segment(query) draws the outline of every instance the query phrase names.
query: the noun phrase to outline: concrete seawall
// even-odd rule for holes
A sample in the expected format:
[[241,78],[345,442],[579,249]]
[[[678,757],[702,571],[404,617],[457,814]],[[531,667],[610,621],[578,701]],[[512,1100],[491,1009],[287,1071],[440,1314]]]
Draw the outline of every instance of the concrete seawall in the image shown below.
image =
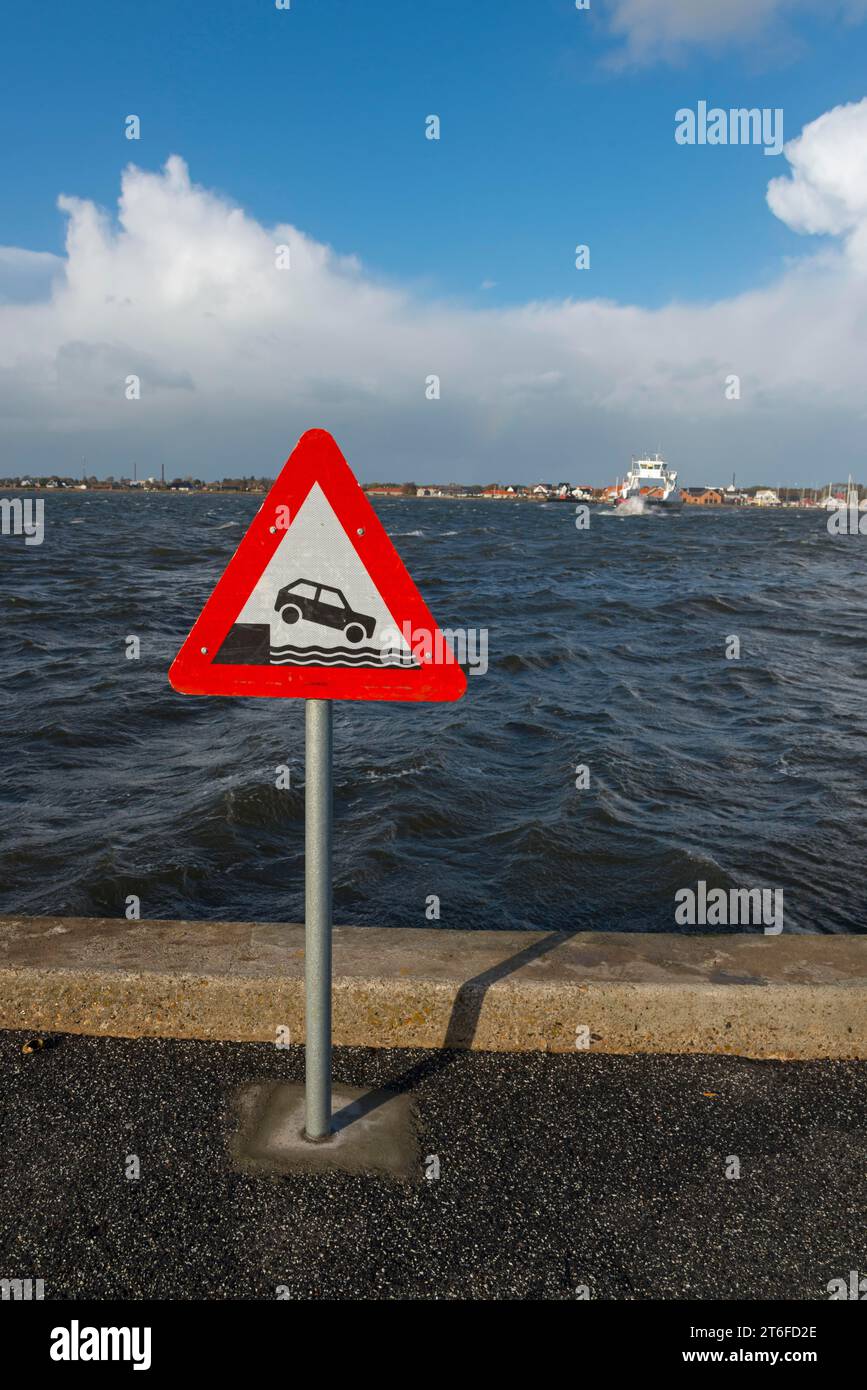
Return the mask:
[[[380,1047],[446,1047],[501,1051],[573,1051],[587,1029],[590,1051],[613,1053],[726,1053],[758,1058],[867,1058],[867,936],[699,935],[600,933],[564,934],[339,927],[334,932],[334,1043]],[[152,1036],[274,1042],[285,1026],[292,1042],[304,1042],[303,929],[298,925],[0,917],[0,1027],[117,1036]]]

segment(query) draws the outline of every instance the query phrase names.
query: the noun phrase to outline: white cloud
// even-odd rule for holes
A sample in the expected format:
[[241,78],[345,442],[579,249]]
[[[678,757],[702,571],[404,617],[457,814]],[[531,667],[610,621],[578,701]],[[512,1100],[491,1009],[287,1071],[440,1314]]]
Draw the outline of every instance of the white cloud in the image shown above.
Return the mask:
[[[615,66],[645,65],[657,61],[680,62],[692,51],[703,48],[718,51],[730,48],[752,46],[757,40],[788,39],[792,36],[787,22],[798,15],[816,11],[815,0],[609,0],[609,30],[622,44],[611,60]],[[822,21],[858,22],[867,15],[867,0],[821,0]]]
[[833,109],[805,127],[801,135],[786,146],[785,153],[792,167],[792,175],[771,180],[768,191],[768,203],[774,213],[796,231],[808,233],[849,234],[849,253],[863,265],[867,244],[864,237],[867,226],[867,99]]
[[[549,475],[608,481],[636,448],[659,445],[681,467],[685,481],[723,480],[736,466],[739,477],[782,481],[813,480],[854,467],[863,452],[863,381],[867,352],[867,166],[863,157],[867,101],[822,116],[787,147],[792,177],[773,180],[768,198],[774,212],[797,230],[832,232],[842,239],[787,269],[768,287],[708,305],[674,304],[654,311],[597,300],[533,303],[505,310],[432,303],[376,281],[351,257],[340,256],[288,224],[267,229],[226,200],[191,183],[184,161],[173,156],[161,173],[125,170],[116,222],[80,198],[60,199],[69,219],[65,262],[48,300],[0,305],[0,411],[6,440],[0,472],[70,470],[83,453],[98,471],[122,473],[131,467],[214,475],[274,472],[302,430],[317,425],[332,429],[362,476],[482,480]],[[725,400],[725,378],[732,372],[742,377],[741,401]],[[130,373],[141,376],[141,401],[126,401],[123,384]],[[426,400],[425,379],[432,373],[441,377],[441,400]],[[291,269],[276,269],[275,247],[291,247]]]

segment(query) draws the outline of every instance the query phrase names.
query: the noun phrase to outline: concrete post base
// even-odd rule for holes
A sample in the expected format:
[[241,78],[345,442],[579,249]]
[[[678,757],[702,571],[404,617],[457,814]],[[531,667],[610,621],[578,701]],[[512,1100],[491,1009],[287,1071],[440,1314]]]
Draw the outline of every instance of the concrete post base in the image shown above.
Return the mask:
[[411,1099],[408,1095],[383,1091],[367,1091],[338,1085],[334,1087],[332,1109],[334,1132],[328,1140],[311,1142],[304,1136],[305,1096],[303,1084],[264,1080],[247,1083],[235,1092],[233,1098],[238,1124],[229,1144],[233,1163],[238,1170],[259,1174],[279,1174],[332,1171],[381,1174],[405,1180],[422,1177]]

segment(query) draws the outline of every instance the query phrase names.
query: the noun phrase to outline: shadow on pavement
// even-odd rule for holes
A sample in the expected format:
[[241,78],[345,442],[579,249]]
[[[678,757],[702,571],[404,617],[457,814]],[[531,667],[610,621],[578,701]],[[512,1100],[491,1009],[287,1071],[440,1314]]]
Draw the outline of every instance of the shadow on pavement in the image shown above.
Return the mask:
[[334,1130],[343,1129],[353,1121],[371,1112],[387,1101],[394,1092],[411,1091],[424,1081],[445,1071],[454,1063],[453,1052],[471,1049],[487,991],[491,986],[570,939],[575,934],[559,932],[551,934],[523,948],[507,959],[463,983],[456,996],[442,1045],[435,1055],[424,1059],[395,1079],[388,1090],[377,1089],[353,1104],[335,1112],[333,1116]]

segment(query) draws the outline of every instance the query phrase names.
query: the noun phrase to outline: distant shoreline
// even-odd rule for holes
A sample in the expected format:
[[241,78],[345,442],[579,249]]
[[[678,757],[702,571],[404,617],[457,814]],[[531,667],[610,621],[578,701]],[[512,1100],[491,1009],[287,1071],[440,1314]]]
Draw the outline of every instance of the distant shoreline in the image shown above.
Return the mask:
[[188,489],[132,487],[85,487],[78,486],[61,488],[57,487],[43,487],[32,485],[26,487],[16,484],[0,484],[0,492],[30,492],[47,493],[60,496],[76,496],[85,492],[94,495],[126,495],[197,496],[266,496],[268,489],[254,489],[244,490],[216,488]]
[[[216,488],[80,487],[50,487],[0,483],[0,492],[50,494],[54,496],[81,496],[83,492],[93,496],[162,496],[188,498],[205,496],[250,497],[266,497],[270,488],[245,489]],[[538,505],[549,503],[595,506],[612,506],[612,498],[598,497],[580,499],[570,496],[534,496],[525,494],[505,495],[448,493],[424,494],[380,491],[361,488],[370,499],[379,497],[397,501],[429,502],[433,501],[526,503]],[[827,492],[821,500],[809,499],[757,503],[753,501],[743,502],[723,501],[703,504],[684,498],[684,508],[715,511],[758,511],[774,509],[827,511]]]

